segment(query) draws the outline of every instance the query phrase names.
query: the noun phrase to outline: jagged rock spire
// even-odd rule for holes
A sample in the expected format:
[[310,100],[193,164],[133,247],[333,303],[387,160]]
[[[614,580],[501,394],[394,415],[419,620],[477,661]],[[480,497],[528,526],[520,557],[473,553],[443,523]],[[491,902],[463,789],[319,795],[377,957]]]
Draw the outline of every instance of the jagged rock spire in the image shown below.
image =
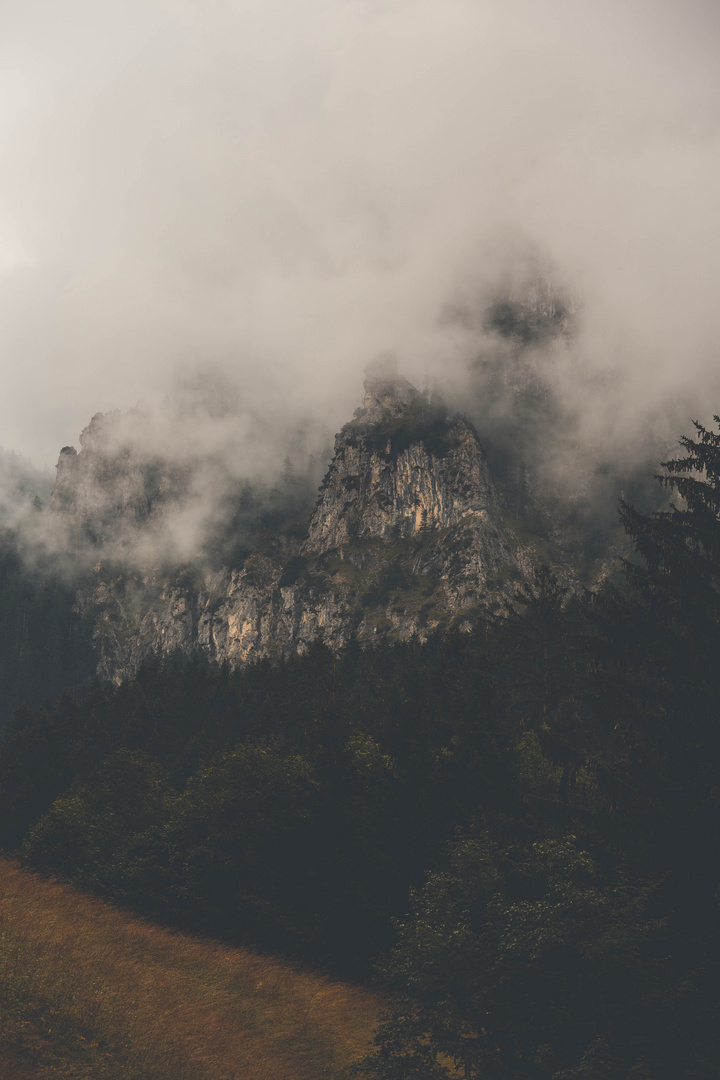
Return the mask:
[[420,393],[409,380],[399,374],[397,359],[393,354],[384,354],[366,366],[365,373],[362,421],[370,423],[374,423],[382,419],[388,413],[395,415],[421,397]]

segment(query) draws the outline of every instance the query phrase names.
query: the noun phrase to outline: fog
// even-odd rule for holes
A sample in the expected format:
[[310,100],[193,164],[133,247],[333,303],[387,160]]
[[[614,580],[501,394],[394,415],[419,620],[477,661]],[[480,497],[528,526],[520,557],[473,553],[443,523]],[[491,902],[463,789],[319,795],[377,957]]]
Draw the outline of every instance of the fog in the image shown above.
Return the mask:
[[203,386],[203,372],[220,372],[235,411],[216,423],[192,426],[191,409],[180,428],[147,420],[169,454],[204,440],[256,469],[265,452],[279,462],[289,432],[302,423],[335,432],[360,401],[363,366],[389,350],[412,379],[440,384],[451,402],[483,395],[468,365],[498,344],[481,313],[535,252],[574,305],[573,335],[537,353],[544,377],[574,423],[554,451],[556,473],[584,447],[590,455],[631,456],[648,435],[687,430],[690,417],[720,412],[718,367],[720,255],[720,67],[717,63],[720,11],[715,3],[635,0],[247,0],[62,0],[4,0],[0,14],[0,337],[3,352],[0,443],[47,468],[98,412],[142,406],[149,418],[184,385]]

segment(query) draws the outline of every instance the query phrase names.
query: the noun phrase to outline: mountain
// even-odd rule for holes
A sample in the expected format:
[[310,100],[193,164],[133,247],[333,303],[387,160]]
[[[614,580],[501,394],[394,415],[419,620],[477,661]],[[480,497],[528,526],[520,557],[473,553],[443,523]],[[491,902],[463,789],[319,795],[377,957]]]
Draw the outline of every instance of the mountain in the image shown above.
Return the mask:
[[96,416],[81,437],[81,450],[63,449],[48,513],[69,528],[76,546],[92,564],[78,587],[78,606],[98,648],[98,673],[117,682],[134,673],[149,654],[202,651],[213,660],[237,664],[261,657],[304,651],[318,637],[335,648],[354,636],[361,642],[423,638],[434,629],[469,624],[480,611],[497,611],[538,562],[552,562],[567,585],[579,586],[582,576],[558,530],[525,478],[525,490],[495,480],[479,436],[470,421],[447,408],[437,395],[421,392],[397,372],[395,361],[381,360],[367,369],[362,405],[336,437],[334,454],[313,509],[307,506],[289,468],[282,491],[274,490],[275,516],[260,508],[255,515],[255,533],[236,516],[225,527],[246,541],[235,565],[219,563],[201,551],[194,560],[173,563],[164,556],[163,536],[182,525],[193,470],[138,451],[122,440],[120,415]]

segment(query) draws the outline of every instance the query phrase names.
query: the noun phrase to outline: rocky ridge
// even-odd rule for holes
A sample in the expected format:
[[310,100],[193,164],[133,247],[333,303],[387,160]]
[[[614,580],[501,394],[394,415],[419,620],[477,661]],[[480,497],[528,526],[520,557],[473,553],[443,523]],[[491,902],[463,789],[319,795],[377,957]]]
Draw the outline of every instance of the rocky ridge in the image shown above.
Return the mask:
[[[103,531],[131,524],[140,537],[152,519],[154,498],[170,499],[171,470],[134,463],[130,450],[115,459],[98,438],[103,427],[98,418],[79,455],[63,449],[50,513],[69,515],[93,538],[98,556],[93,573],[78,588],[78,608],[91,625],[99,656],[99,675],[118,681],[133,674],[148,654],[202,651],[214,660],[242,664],[256,658],[303,651],[318,637],[335,648],[354,635],[362,642],[423,636],[440,626],[463,625],[482,609],[498,610],[515,583],[527,575],[538,558],[537,537],[519,534],[509,523],[507,502],[493,481],[479,437],[471,424],[401,377],[392,363],[385,361],[368,370],[363,405],[336,438],[334,457],[303,535],[272,535],[237,567],[129,568],[104,557]],[[94,506],[100,506],[100,525],[92,518]],[[160,483],[160,497],[148,489]]]

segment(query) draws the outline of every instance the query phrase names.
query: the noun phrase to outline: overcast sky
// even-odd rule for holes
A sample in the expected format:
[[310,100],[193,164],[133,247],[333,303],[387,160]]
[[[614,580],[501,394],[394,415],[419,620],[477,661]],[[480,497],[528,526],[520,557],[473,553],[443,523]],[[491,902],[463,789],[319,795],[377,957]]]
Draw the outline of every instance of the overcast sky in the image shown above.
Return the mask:
[[380,352],[394,349],[407,373],[417,378],[458,370],[467,346],[438,317],[449,298],[492,279],[502,237],[522,235],[541,248],[585,298],[578,354],[592,370],[616,372],[624,388],[597,402],[588,426],[630,425],[634,414],[669,406],[687,389],[711,412],[720,412],[718,346],[720,339],[720,4],[685,0],[101,0],[3,0],[0,10],[0,443],[44,464],[54,462],[60,445],[73,443],[93,413],[162,397],[177,371],[211,362],[239,379],[249,402],[286,423],[297,410],[312,409],[336,429],[358,404],[362,366]]

